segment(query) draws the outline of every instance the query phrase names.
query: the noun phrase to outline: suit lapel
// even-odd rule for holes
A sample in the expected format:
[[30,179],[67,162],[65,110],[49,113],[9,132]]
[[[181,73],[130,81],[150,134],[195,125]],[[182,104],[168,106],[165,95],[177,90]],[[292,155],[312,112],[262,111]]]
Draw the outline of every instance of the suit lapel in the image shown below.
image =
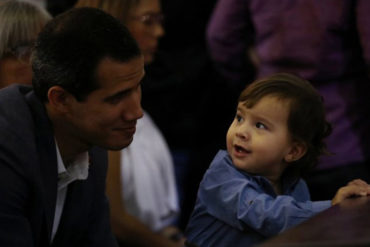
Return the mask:
[[55,142],[51,124],[47,116],[44,106],[36,97],[32,91],[26,97],[34,118],[36,138],[36,145],[39,153],[40,163],[41,185],[41,189],[43,192],[43,200],[47,232],[48,232],[48,240],[50,243],[52,228],[54,219],[57,190],[57,163]]

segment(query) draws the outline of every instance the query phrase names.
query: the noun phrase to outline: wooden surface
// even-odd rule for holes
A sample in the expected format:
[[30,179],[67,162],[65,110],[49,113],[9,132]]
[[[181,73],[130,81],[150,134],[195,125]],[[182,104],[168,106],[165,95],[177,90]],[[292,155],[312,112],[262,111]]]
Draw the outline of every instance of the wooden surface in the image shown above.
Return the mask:
[[259,245],[259,247],[264,247],[273,246],[273,247],[314,246],[370,246],[370,196],[365,197],[351,198],[345,200],[339,204],[328,209],[320,213],[303,223]]

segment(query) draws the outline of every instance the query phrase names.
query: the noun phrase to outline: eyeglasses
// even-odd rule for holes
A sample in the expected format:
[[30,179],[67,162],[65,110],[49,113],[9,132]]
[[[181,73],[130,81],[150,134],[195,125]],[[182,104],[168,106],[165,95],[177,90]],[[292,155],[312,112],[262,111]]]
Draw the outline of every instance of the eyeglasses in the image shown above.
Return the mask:
[[163,24],[164,18],[163,14],[144,14],[146,15],[137,16],[133,16],[132,19],[143,23],[143,24],[147,26],[151,26],[155,24]]

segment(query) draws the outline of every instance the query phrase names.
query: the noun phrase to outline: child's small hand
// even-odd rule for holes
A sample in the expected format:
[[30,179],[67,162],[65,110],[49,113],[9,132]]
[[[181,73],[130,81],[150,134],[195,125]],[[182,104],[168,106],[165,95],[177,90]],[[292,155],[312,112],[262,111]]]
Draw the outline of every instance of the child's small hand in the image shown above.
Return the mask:
[[370,195],[370,185],[368,184],[364,181],[360,179],[355,179],[347,184],[346,186],[340,188],[337,192],[335,196],[332,201],[332,205],[335,205],[339,203],[345,199],[354,196],[365,196]]

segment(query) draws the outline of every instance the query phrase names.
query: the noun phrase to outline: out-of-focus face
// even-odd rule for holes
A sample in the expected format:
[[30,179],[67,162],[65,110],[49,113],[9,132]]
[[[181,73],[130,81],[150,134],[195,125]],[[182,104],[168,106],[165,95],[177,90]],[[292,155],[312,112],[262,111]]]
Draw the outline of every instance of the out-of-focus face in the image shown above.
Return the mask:
[[156,51],[158,46],[158,41],[164,34],[164,30],[162,25],[162,21],[163,17],[159,0],[140,0],[138,5],[133,8],[127,20],[126,25],[137,42],[144,56],[145,65],[152,62]]
[[252,174],[264,176],[272,180],[279,179],[287,165],[285,161],[288,155],[292,152],[293,142],[288,129],[289,104],[285,101],[276,98],[271,96],[265,96],[256,103],[252,108],[248,108],[241,102],[238,104],[236,116],[227,133],[227,149],[235,166],[240,169]]
[[97,71],[97,79],[100,85],[100,88],[90,93],[84,101],[80,102],[73,97],[69,101],[68,113],[65,120],[69,122],[68,135],[73,139],[86,146],[97,146],[112,150],[119,150],[127,146],[132,142],[136,127],[136,121],[144,115],[141,106],[141,81],[144,75],[144,66],[143,59],[141,56],[124,63],[107,58],[102,61],[98,66]]
[[32,72],[31,65],[29,61],[29,53],[21,57],[16,56],[11,54],[8,54],[0,59],[0,88],[5,87],[14,83],[27,84],[32,85]]

